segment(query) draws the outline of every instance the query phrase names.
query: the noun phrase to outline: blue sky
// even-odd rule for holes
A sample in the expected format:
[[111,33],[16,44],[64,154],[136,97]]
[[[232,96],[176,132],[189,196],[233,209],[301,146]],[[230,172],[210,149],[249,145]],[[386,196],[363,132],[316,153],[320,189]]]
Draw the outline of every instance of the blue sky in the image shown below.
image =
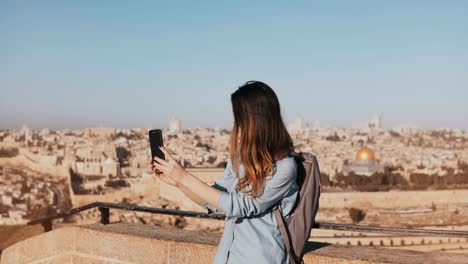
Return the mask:
[[311,124],[318,119],[322,125],[345,127],[370,119],[376,113],[382,113],[385,127],[391,128],[403,124],[432,128],[446,127],[468,129],[468,1],[284,1],[280,3],[272,1],[95,1],[5,1],[0,1],[0,129],[17,128],[24,124],[37,128],[48,127],[53,129],[90,127],[102,125],[122,128],[139,127],[166,127],[172,115],[182,119],[187,127],[230,127],[233,121],[229,95],[247,80],[261,80],[269,84],[278,94],[286,123],[301,115]]

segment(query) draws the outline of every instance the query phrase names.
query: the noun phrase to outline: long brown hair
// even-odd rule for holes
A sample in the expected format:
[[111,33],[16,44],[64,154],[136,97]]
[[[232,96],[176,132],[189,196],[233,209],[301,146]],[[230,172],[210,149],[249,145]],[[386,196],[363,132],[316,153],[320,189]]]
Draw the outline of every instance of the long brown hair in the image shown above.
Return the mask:
[[[275,162],[285,157],[293,147],[293,142],[283,122],[281,114],[280,105],[277,97],[272,88],[263,82],[255,81],[250,81],[238,88],[238,90],[231,94],[231,101],[233,109],[234,119],[234,124],[230,140],[230,156],[234,170],[240,179],[236,187],[236,191],[241,191],[247,194],[251,197],[256,197],[262,194],[267,176],[275,174]],[[239,177],[239,168],[241,162],[245,170],[245,174],[243,178]],[[252,184],[250,191],[245,187]]]

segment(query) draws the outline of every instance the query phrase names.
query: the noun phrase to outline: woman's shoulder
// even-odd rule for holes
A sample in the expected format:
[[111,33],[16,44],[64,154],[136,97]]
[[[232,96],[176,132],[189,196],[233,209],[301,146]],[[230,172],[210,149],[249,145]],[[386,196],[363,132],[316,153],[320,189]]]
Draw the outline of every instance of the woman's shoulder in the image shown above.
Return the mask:
[[284,157],[283,158],[276,161],[276,165],[279,166],[292,166],[296,167],[296,161],[294,157],[288,155]]
[[295,177],[297,172],[297,164],[295,158],[290,156],[285,157],[275,162],[276,168],[276,172],[273,174],[278,175],[282,175],[279,177],[284,177],[288,178]]
[[[276,176],[276,178],[283,177],[294,177],[296,176],[297,168],[297,164],[295,158],[291,156],[288,155],[283,158],[276,161],[275,162],[275,170],[274,175],[282,175],[280,176]],[[227,162],[226,166],[226,170],[229,171],[232,176],[236,175],[235,174],[232,161],[230,158]],[[242,163],[240,163],[240,168],[239,166],[240,173],[243,177],[244,172],[244,168]],[[272,178],[273,175],[269,175],[271,176],[267,176],[267,180],[268,179]]]

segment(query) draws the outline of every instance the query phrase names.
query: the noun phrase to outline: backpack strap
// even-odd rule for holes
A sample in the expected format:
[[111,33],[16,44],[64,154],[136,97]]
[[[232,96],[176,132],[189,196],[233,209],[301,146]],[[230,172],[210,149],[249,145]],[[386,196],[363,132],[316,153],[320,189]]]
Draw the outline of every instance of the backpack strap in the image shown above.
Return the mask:
[[292,249],[292,245],[290,239],[284,219],[283,215],[281,213],[278,208],[277,204],[273,209],[273,211],[277,220],[281,234],[285,243],[285,246],[289,256],[290,262],[290,263],[294,264],[298,264],[303,263],[303,260],[298,258],[295,254],[294,250]]

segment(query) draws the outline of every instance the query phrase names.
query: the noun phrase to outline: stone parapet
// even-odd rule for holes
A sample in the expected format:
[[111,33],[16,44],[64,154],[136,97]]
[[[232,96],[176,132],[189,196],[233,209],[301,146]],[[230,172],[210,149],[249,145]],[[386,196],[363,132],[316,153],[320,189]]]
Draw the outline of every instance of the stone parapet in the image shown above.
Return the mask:
[[[0,264],[10,264],[33,263],[37,264],[54,263],[212,263],[221,234],[202,231],[192,231],[151,225],[117,223],[106,225],[98,224],[62,227],[19,242],[5,249],[1,255]],[[441,252],[424,252],[390,249],[366,246],[350,246],[313,242],[309,242],[304,259],[304,263],[317,264],[325,263],[330,264],[340,263],[357,264],[382,263],[400,263],[404,264],[423,263],[434,263],[455,264],[468,263],[468,254],[453,254]]]

